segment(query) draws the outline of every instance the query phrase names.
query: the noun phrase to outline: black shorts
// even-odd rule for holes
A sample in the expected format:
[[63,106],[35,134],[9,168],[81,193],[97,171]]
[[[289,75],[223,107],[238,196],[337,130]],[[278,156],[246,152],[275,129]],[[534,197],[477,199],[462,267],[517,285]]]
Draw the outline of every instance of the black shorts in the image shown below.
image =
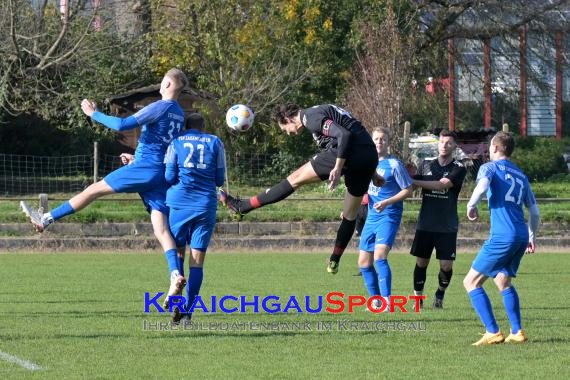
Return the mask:
[[[348,153],[345,165],[340,175],[344,175],[347,192],[356,197],[363,196],[368,190],[369,185],[378,163],[378,158],[376,150],[374,146],[362,145],[354,146]],[[316,173],[322,181],[328,180],[331,171],[335,165],[337,157],[337,150],[333,148],[327,149],[317,154],[310,159],[311,164]]]
[[434,247],[436,251],[436,258],[439,260],[455,260],[456,254],[457,232],[449,233],[433,232],[417,230],[416,231],[410,254],[417,257],[428,259],[431,257]]

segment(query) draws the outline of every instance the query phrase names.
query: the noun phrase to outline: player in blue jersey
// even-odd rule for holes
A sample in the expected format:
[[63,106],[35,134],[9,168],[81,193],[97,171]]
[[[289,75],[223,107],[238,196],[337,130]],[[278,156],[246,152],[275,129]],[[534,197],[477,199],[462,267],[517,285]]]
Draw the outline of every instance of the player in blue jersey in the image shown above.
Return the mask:
[[95,104],[85,98],[81,104],[83,112],[94,120],[114,130],[122,131],[142,127],[134,162],[112,172],[103,179],[89,186],[85,190],[49,212],[42,214],[21,201],[21,208],[28,216],[38,232],[42,232],[55,221],[81,210],[95,200],[103,196],[116,193],[139,193],[150,214],[154,232],[167,256],[177,255],[174,242],[168,230],[168,209],[165,203],[167,185],[164,176],[164,154],[173,137],[179,133],[184,123],[184,113],[177,101],[178,97],[189,81],[181,70],[172,69],[167,72],[162,80],[160,88],[162,99],[147,106],[135,114],[126,118],[120,118],[106,115],[98,111]]
[[[179,250],[184,251],[187,244],[191,250],[188,278],[186,290],[186,304],[182,313],[174,313],[173,322],[183,322],[191,319],[191,308],[200,289],[203,278],[203,266],[206,253],[216,222],[217,198],[217,187],[223,186],[225,175],[225,156],[223,143],[218,137],[204,133],[204,118],[198,114],[190,114],[186,121],[187,131],[181,134],[172,141],[165,156],[166,169],[165,174],[166,181],[171,185],[167,193],[166,202],[170,210],[169,221],[170,229]],[[168,262],[170,273],[183,272],[183,263],[173,259]]]
[[[477,206],[483,195],[487,194],[491,220],[490,239],[486,241],[473,262],[471,268],[463,282],[474,309],[485,326],[486,331],[482,338],[472,345],[476,346],[500,343],[504,341],[508,343],[522,343],[527,340],[522,328],[519,299],[517,292],[511,281],[516,275],[521,260],[525,252],[535,253],[535,238],[539,223],[539,209],[527,178],[521,170],[509,160],[515,146],[513,135],[500,131],[491,139],[489,151],[491,162],[480,167],[477,178],[477,184],[467,206],[467,215],[469,220],[474,221],[479,218]],[[511,332],[506,339],[497,324],[490,301],[482,285],[489,277],[493,277],[496,285],[501,292],[506,312],[511,325]],[[528,227],[525,220],[523,205],[529,209],[529,220]]]
[[[387,259],[400,225],[403,211],[403,200],[411,195],[413,182],[402,162],[392,156],[388,155],[389,141],[389,130],[383,129],[373,129],[372,138],[375,144],[379,160],[376,171],[386,181],[382,187],[377,187],[371,182],[368,189],[369,205],[368,214],[362,232],[359,246],[360,252],[358,262],[363,279],[370,296],[382,295],[388,303],[392,285],[391,270]],[[379,304],[375,301],[374,306],[378,308]]]

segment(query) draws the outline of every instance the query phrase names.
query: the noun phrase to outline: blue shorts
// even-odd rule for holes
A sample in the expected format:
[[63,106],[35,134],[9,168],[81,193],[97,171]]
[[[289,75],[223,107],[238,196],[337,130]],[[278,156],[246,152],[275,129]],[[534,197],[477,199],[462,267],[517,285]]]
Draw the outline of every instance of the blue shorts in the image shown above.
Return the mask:
[[155,164],[139,163],[135,160],[132,164],[124,166],[112,172],[103,179],[116,193],[139,193],[148,212],[156,210],[168,215],[168,208],[165,201],[168,186],[164,177],[164,166]]
[[185,247],[188,243],[191,248],[204,252],[206,251],[212,236],[216,222],[216,210],[197,211],[176,209],[170,209],[169,221],[170,229],[177,247]]
[[489,277],[494,277],[501,272],[510,277],[515,277],[521,260],[528,245],[528,242],[500,242],[490,239],[485,242],[472,264],[472,268],[478,272]]
[[401,221],[401,216],[397,217],[387,215],[377,220],[372,221],[367,219],[361,234],[359,249],[368,252],[374,252],[376,245],[386,245],[391,248],[395,240]]

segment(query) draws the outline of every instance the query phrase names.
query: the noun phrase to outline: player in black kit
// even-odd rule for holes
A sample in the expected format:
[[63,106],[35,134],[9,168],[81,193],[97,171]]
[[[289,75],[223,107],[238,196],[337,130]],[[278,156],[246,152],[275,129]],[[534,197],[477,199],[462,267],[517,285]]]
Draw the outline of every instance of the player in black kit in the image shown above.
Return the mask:
[[271,119],[279,124],[280,129],[289,135],[298,135],[304,127],[311,132],[321,152],[315,155],[306,163],[278,184],[250,199],[239,199],[220,191],[220,200],[231,210],[241,216],[257,208],[283,200],[302,185],[329,180],[329,189],[334,189],[338,184],[341,176],[344,175],[347,189],[344,200],[342,221],[338,229],[334,249],[327,265],[327,271],[332,274],[337,274],[340,259],[355,230],[355,221],[363,195],[367,192],[369,184],[373,177],[376,184],[381,186],[383,179],[375,171],[378,161],[375,146],[370,135],[357,119],[353,118],[348,112],[335,105],[320,105],[304,109],[295,104],[287,104],[276,107]]
[[457,135],[453,131],[444,130],[439,134],[438,151],[438,157],[430,161],[425,161],[421,164],[413,178],[414,185],[422,188],[422,202],[417,224],[415,236],[410,253],[417,258],[413,276],[415,295],[423,295],[426,278],[426,272],[434,247],[436,251],[436,258],[440,261],[439,286],[436,292],[432,306],[436,309],[442,309],[445,290],[449,285],[452,275],[452,266],[456,256],[456,244],[458,227],[457,204],[459,195],[466,173],[465,167],[458,161],[453,158],[453,153],[457,146]]

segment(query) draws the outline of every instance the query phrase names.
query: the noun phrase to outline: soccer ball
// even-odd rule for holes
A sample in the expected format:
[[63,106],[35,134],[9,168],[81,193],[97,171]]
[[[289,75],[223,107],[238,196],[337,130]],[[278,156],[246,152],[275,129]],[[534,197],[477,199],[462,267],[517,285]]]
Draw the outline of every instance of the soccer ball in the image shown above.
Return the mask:
[[254,114],[252,110],[248,107],[241,104],[237,104],[229,108],[226,114],[226,122],[229,128],[239,132],[244,132],[251,128],[252,124],[254,120]]

